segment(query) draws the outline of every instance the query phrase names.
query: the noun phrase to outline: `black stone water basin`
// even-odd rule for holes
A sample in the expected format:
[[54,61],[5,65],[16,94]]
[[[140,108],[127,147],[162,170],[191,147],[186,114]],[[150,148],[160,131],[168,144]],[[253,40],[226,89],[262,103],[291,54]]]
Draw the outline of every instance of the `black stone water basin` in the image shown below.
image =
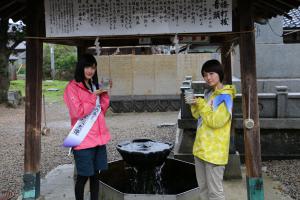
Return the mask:
[[173,144],[167,142],[163,142],[155,141],[148,139],[137,139],[130,141],[126,141],[119,143],[116,147],[118,151],[121,155],[122,157],[129,165],[140,168],[151,168],[162,165],[167,157],[170,153],[173,148]]
[[164,194],[140,194],[132,193],[130,175],[132,168],[123,160],[116,161],[110,162],[108,170],[100,172],[100,194],[101,200],[123,200],[127,199],[134,200],[180,200],[199,200],[199,194],[197,182],[195,173],[194,164],[186,162],[179,160],[167,158],[164,165],[161,169],[161,182],[164,188]]

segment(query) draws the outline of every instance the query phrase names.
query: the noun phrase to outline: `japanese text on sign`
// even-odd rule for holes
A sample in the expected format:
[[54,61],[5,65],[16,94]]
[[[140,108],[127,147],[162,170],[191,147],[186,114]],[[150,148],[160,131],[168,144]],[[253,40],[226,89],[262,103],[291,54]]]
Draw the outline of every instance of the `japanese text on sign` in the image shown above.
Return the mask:
[[46,32],[47,37],[82,36],[129,35],[144,34],[159,34],[182,33],[217,32],[224,32],[232,30],[232,0],[45,0]]

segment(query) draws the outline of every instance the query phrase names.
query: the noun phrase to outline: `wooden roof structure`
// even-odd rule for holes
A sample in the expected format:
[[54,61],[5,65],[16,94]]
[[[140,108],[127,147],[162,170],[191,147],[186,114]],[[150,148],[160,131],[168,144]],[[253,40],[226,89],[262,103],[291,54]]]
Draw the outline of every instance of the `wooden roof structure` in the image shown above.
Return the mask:
[[[292,9],[296,8],[300,5],[300,1],[298,0],[256,0],[252,2],[255,8],[254,13],[253,11],[254,16],[259,17],[269,18],[274,17],[278,15],[288,16],[288,12]],[[26,22],[26,10],[27,4],[26,0],[1,0],[0,5],[0,18],[10,18],[14,20],[14,21],[18,20],[22,20]],[[235,2],[238,0],[234,0]]]
[[[300,6],[300,0],[252,0],[252,7],[253,5],[252,14],[256,22],[262,19],[268,19],[280,15],[284,16],[289,19],[292,17],[288,14],[290,10],[296,8]],[[15,21],[22,20],[26,24],[28,18],[26,13],[26,9],[28,5],[27,0],[0,0],[0,19],[6,19],[10,18]],[[139,39],[141,36],[130,36],[126,37],[112,37],[100,38],[101,46],[130,46],[139,45]],[[73,37],[68,39],[64,38],[60,38],[44,39],[43,42],[62,44],[76,46],[94,46],[95,37]],[[153,45],[169,44],[173,43],[170,40],[170,36],[166,35],[162,36],[153,36],[152,34],[151,39]],[[237,9],[237,0],[233,0],[233,18],[236,18],[238,14],[236,11]],[[220,37],[214,37],[212,32],[211,36],[212,43],[220,43]],[[238,26],[234,25],[238,23],[233,23],[233,32],[238,31]],[[39,20],[42,20],[44,24],[44,18]],[[45,32],[43,35],[45,36]]]
[[[254,22],[263,19],[268,19],[280,15],[288,17],[288,12],[294,8],[298,8],[300,4],[300,0],[233,0],[233,32],[227,36],[216,37],[214,42],[220,43],[222,47],[221,52],[222,61],[225,70],[224,79],[226,83],[231,83],[231,64],[230,47],[232,41],[232,37],[237,37],[240,47],[240,60],[242,95],[242,105],[244,122],[250,121],[251,126],[244,125],[245,156],[248,197],[249,200],[264,200],[261,164],[260,131],[256,76],[256,58],[255,45]],[[84,52],[85,48],[94,44],[95,37],[69,38],[45,38],[45,28],[44,5],[43,0],[0,0],[0,18],[3,19],[23,20],[26,25],[26,32],[27,36],[26,41],[26,92],[25,115],[25,133],[24,166],[24,177],[23,200],[39,199],[40,195],[40,171],[41,149],[41,114],[42,80],[42,48],[43,42],[47,42],[65,44],[77,46],[79,55]],[[118,37],[100,38],[101,46],[133,46],[138,43],[138,36],[124,37]],[[169,36],[157,36],[152,40],[153,44],[163,44],[169,41]]]

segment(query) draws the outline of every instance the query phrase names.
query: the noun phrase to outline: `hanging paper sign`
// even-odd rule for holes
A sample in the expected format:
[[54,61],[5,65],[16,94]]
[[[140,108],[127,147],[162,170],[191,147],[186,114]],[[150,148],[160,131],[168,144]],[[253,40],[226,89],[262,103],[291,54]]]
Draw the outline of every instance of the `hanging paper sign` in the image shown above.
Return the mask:
[[232,0],[45,0],[45,10],[46,32],[47,37],[93,36],[131,35],[171,34],[180,33],[221,32],[232,31]]
[[[178,36],[178,43],[183,44],[207,44],[211,41],[210,40],[209,36],[203,36],[205,35],[197,36],[199,35],[195,35],[191,36]],[[171,37],[171,41],[174,41],[174,39],[175,38]]]

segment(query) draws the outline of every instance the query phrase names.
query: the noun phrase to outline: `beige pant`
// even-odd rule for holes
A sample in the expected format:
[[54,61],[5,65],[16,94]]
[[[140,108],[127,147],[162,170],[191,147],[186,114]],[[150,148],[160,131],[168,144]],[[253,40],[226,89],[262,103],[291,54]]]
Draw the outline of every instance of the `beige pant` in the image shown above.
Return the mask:
[[195,162],[196,176],[197,180],[200,190],[200,199],[203,200],[225,200],[225,196],[224,194],[222,180],[223,182],[223,175],[225,167],[226,166],[215,165],[202,160],[196,157],[195,158]]

